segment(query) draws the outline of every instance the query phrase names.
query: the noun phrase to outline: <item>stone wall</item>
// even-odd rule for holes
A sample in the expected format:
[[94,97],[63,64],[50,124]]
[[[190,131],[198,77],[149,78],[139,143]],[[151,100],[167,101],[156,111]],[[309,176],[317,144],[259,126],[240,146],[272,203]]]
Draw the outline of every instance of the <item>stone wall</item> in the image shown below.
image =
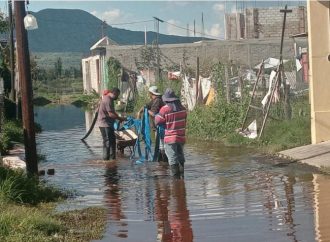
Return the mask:
[[[161,55],[161,59],[160,63],[163,69],[171,70],[171,67],[185,64],[189,67],[196,69],[196,57],[200,57],[200,66],[211,65],[217,62],[227,62],[232,61],[243,66],[252,67],[261,62],[261,60],[270,57],[279,58],[280,46],[280,38],[276,39],[260,40],[256,39],[252,40],[228,41],[204,41],[196,43],[184,44],[160,45]],[[133,71],[137,70],[136,62],[141,61],[141,49],[145,46],[107,46],[106,56],[107,60],[111,56],[115,57],[121,62],[123,66]],[[283,54],[285,59],[293,59],[294,55],[293,39],[285,39],[284,43]]]

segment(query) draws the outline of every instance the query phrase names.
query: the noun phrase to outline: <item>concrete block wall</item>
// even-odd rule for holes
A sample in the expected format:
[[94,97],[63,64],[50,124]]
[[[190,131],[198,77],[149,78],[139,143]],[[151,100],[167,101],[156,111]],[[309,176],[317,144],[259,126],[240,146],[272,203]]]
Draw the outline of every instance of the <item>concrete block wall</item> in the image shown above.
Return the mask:
[[[244,17],[245,33],[241,34],[232,31],[237,29],[238,22],[234,18],[237,14],[226,14],[226,19],[227,21],[225,26],[226,30],[226,39],[230,40],[239,39],[243,36],[248,39],[257,38],[277,38],[281,37],[284,13],[279,12],[281,8],[246,8],[243,13]],[[287,14],[287,19],[286,23],[285,36],[287,37],[291,35],[300,33],[307,32],[307,11],[304,6],[301,6],[288,9],[292,9],[292,12]]]
[[[200,65],[211,65],[220,61],[224,63],[228,62],[231,60],[238,64],[248,67],[252,67],[259,63],[263,59],[270,57],[279,58],[280,44],[280,38],[275,39],[261,40],[256,39],[235,41],[204,41],[196,43],[186,44],[161,45],[160,48],[162,55],[160,63],[163,69],[169,68],[184,63],[183,57],[185,56],[185,62],[187,67],[190,67],[195,70],[196,68],[196,57],[199,56],[200,60]],[[137,71],[136,61],[141,61],[141,49],[144,46],[107,46],[106,58],[112,56],[118,59],[124,67],[134,71]],[[283,53],[285,59],[292,59],[294,55],[293,41],[290,39],[285,39]]]
[[[258,23],[260,27],[260,38],[279,37],[281,36],[283,20],[284,13],[281,13],[279,8],[269,8],[265,9],[257,9],[258,13]],[[285,34],[287,37],[291,35],[300,33],[301,29],[300,28],[300,12],[301,14],[300,8],[293,8],[291,13],[287,13],[286,25]]]

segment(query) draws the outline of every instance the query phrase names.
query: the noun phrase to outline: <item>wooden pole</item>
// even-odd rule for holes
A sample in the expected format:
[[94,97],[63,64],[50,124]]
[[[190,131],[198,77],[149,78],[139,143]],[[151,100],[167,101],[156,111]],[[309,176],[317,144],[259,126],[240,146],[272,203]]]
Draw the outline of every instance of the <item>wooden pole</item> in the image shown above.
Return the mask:
[[197,55],[196,68],[196,104],[199,104],[199,74],[200,76],[199,71],[199,58]]
[[257,75],[257,79],[253,87],[252,95],[251,96],[247,110],[244,118],[243,121],[242,125],[241,130],[244,130],[244,127],[246,123],[248,115],[252,102],[254,98],[254,94],[255,94],[258,83],[262,75],[262,74],[264,67],[264,60],[262,60],[260,68]]
[[30,58],[28,48],[28,44],[27,33],[24,27],[23,19],[26,15],[25,8],[25,1],[14,1],[15,17],[16,35],[17,45],[18,67],[21,86],[22,102],[22,114],[23,124],[24,140],[25,150],[26,168],[28,175],[37,175],[38,173],[37,154],[36,150],[35,129],[34,123],[33,100],[33,95],[31,75],[30,64]]
[[231,102],[230,97],[230,89],[229,78],[228,71],[228,67],[226,64],[225,69],[225,74],[226,90],[226,97],[227,103],[230,103]]
[[[284,36],[286,25],[286,21],[287,13],[291,13],[293,11],[287,9],[287,5],[285,5],[285,9],[280,10],[281,13],[284,13],[283,21],[281,38],[280,53],[280,77],[281,77],[280,81],[283,81],[284,97],[284,107],[286,119],[289,119],[291,116],[290,104],[289,95],[290,90],[287,90],[287,88],[290,88],[290,85],[287,85],[284,81],[284,75],[283,56],[283,52]],[[279,85],[280,87],[280,83],[279,81]]]
[[15,104],[16,102],[16,98],[15,79],[15,67],[14,50],[14,46],[13,29],[13,25],[12,20],[13,22],[12,9],[12,0],[9,0],[8,3],[8,12],[9,26],[10,36],[9,40],[10,52],[10,65],[11,83],[11,87],[10,98]]
[[244,97],[243,96],[243,88],[244,90],[243,82],[242,71],[240,66],[238,69],[238,87],[239,89],[241,102],[242,102]]
[[280,81],[280,66],[282,65],[279,65],[277,69],[276,77],[276,80],[273,87],[272,88],[271,95],[268,101],[267,106],[266,112],[264,116],[263,121],[260,132],[258,139],[260,139],[263,133],[264,128],[267,120],[271,104],[274,96],[275,90],[276,90],[278,85]]

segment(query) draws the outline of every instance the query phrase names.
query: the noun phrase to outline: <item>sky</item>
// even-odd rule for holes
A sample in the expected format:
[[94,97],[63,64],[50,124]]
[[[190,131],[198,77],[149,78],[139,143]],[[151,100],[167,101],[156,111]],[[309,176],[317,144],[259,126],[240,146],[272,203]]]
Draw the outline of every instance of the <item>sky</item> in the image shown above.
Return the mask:
[[[204,27],[204,36],[220,39],[224,39],[224,13],[240,11],[246,7],[253,7],[257,6],[263,7],[276,6],[274,7],[284,6],[285,4],[292,5],[304,4],[306,1],[286,1],[282,0],[276,1],[267,1],[263,2],[255,0],[256,1],[175,1],[173,0],[163,1],[78,1],[80,0],[70,1],[61,0],[55,1],[49,0],[45,1],[31,0],[27,10],[35,12],[48,8],[63,9],[81,9],[86,11],[105,21],[114,27],[132,30],[146,31],[155,31],[155,23],[153,16],[165,21],[159,24],[159,32],[165,34],[187,36],[194,36],[194,20],[195,22],[195,36],[201,36]],[[139,23],[131,23],[133,22],[141,22]]]

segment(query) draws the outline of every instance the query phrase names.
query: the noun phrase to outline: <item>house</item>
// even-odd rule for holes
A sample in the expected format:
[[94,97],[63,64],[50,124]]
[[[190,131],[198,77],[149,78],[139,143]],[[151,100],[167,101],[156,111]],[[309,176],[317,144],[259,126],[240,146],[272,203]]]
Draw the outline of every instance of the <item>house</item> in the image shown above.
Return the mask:
[[82,59],[82,68],[83,84],[84,92],[88,94],[92,92],[93,90],[100,94],[103,90],[107,88],[107,84],[108,80],[107,78],[106,53],[106,47],[110,45],[116,45],[118,44],[109,38],[110,37],[105,36],[97,42],[90,48],[91,56]]
[[[91,54],[89,57],[82,59],[82,66],[83,84],[84,92],[88,94],[94,91],[100,94],[102,93],[104,89],[108,89],[109,87],[108,68],[107,63],[108,59],[106,53],[107,52],[106,47],[113,45],[118,45],[108,37],[104,37],[101,39],[90,48]],[[129,100],[131,100],[135,97],[136,89],[136,73],[127,69],[122,67],[120,74],[118,77],[118,87],[121,92],[122,99],[125,103]]]

